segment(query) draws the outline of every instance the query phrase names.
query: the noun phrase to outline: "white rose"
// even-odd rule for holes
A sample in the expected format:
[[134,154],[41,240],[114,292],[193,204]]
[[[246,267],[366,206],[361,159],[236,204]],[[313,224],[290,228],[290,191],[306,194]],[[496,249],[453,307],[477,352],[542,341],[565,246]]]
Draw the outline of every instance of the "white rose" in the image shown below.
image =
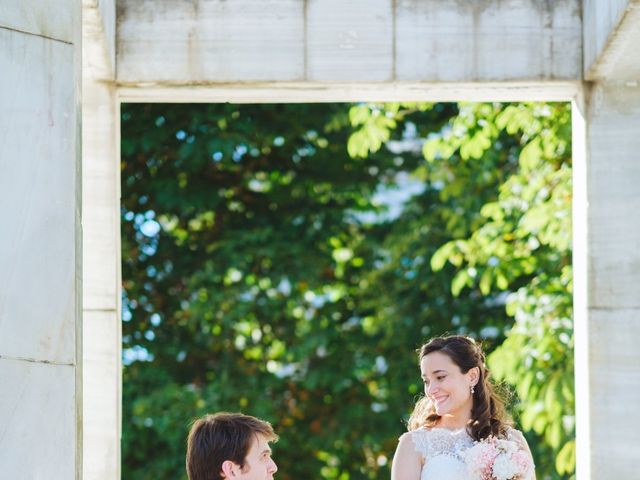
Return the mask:
[[492,470],[493,476],[498,480],[510,480],[514,478],[518,473],[518,467],[515,462],[512,462],[509,456],[505,454],[499,454],[496,458],[493,465]]

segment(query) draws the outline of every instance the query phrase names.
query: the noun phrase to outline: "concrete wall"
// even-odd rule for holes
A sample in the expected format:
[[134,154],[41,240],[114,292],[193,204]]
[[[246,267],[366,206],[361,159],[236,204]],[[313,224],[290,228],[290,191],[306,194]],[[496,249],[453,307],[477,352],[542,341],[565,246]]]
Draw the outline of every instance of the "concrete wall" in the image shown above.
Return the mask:
[[[575,99],[575,233],[576,358],[578,406],[579,479],[634,478],[640,458],[636,432],[640,430],[640,419],[633,407],[640,402],[639,312],[640,308],[640,171],[636,157],[640,147],[639,42],[634,42],[640,30],[639,0],[584,1],[585,31],[581,27],[581,1],[497,0],[464,3],[456,0],[258,0],[119,0],[115,16],[115,0],[83,0],[83,234],[80,230],[79,138],[76,105],[79,98],[79,0],[18,0],[0,4],[0,209],[6,227],[0,237],[0,463],[3,475],[14,479],[73,478],[116,480],[120,475],[120,289],[118,101],[234,101],[457,100]],[[84,285],[84,332],[80,327],[81,278]],[[597,83],[580,93],[583,72]]]
[[[536,2],[532,1],[460,2],[454,1],[401,1],[338,2],[329,0],[279,1],[262,2],[168,1],[155,10],[148,1],[125,0],[119,3],[117,56],[119,96],[131,101],[343,101],[366,100],[532,100],[574,100],[574,181],[576,366],[578,425],[578,479],[634,478],[639,451],[634,435],[640,428],[639,416],[630,410],[640,399],[639,359],[634,347],[640,337],[638,314],[640,291],[639,171],[636,156],[640,123],[637,81],[640,77],[638,0]],[[583,74],[598,84],[580,89]]]
[[75,0],[27,0],[20,2],[3,2],[0,8],[0,213],[3,223],[0,247],[0,476],[14,479],[79,479],[81,460],[81,318],[80,135],[78,110],[80,90],[80,2]]
[[552,2],[512,0],[473,2],[430,0],[246,0],[239,1],[207,0],[185,1],[181,0],[120,0],[117,14],[117,79],[121,85],[237,83],[258,82],[495,82],[577,80],[582,74],[581,49],[582,39],[580,0],[556,0]]

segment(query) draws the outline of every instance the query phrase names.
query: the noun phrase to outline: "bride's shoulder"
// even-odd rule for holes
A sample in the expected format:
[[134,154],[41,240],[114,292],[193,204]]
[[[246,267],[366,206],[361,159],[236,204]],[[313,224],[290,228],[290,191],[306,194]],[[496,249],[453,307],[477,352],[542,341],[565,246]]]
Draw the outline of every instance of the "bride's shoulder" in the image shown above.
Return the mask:
[[400,437],[400,441],[417,443],[419,440],[421,438],[428,434],[429,429],[422,427],[416,429],[410,430],[404,433]]
[[516,442],[520,444],[526,444],[526,440],[522,432],[517,429],[510,426],[506,428],[505,432],[505,436],[507,440],[511,440]]
[[415,472],[419,472],[424,462],[424,456],[414,439],[413,431],[403,433],[399,438],[399,443],[395,453],[392,465],[392,478],[404,478],[413,477]]
[[414,435],[422,435],[432,431],[432,428],[431,428],[423,426],[422,427],[416,428],[407,432],[406,433]]
[[430,433],[430,429],[423,427],[404,432],[399,438],[399,448],[418,452],[425,453],[428,443],[428,437]]
[[421,427],[416,429],[408,431],[407,433],[411,438],[414,443],[418,445],[421,445],[425,443],[427,438],[434,436],[434,429],[427,427]]
[[433,426],[421,426],[421,427],[410,430],[408,433],[416,435],[427,435],[434,434],[438,433],[442,431],[450,431],[450,430],[442,428],[443,427]]
[[421,429],[404,432],[399,438],[398,448],[398,452],[402,452],[406,455],[413,455],[417,453],[423,453],[425,445],[425,439],[419,431],[423,429]]
[[518,444],[520,448],[530,454],[530,449],[526,440],[524,436],[521,431],[512,427],[507,427],[505,434],[507,440],[513,441]]

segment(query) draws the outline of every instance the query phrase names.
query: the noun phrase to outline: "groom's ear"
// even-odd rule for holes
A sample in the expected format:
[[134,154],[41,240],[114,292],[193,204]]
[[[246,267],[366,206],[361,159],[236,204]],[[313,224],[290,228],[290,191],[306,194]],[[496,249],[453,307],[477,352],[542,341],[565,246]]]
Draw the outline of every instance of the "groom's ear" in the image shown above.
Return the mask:
[[227,460],[222,463],[221,470],[221,475],[223,478],[230,479],[234,477],[235,477],[235,472],[234,468],[236,465],[235,463],[229,460]]

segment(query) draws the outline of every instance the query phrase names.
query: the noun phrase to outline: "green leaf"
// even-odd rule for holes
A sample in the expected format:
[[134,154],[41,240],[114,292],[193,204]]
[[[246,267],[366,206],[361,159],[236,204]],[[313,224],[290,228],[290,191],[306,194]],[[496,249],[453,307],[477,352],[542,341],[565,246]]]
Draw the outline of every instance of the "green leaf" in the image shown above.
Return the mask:
[[568,474],[574,472],[575,468],[576,454],[576,444],[575,440],[570,440],[564,444],[558,453],[556,457],[555,465],[557,472],[561,475]]
[[542,150],[540,144],[540,139],[541,138],[537,137],[525,145],[520,154],[519,161],[520,165],[524,172],[528,172],[532,171],[539,166],[540,162],[542,158]]
[[356,127],[364,124],[370,119],[371,113],[368,105],[357,105],[349,108],[349,119],[352,126]]
[[458,296],[463,288],[470,284],[470,278],[466,270],[463,270],[458,272],[454,278],[451,283],[451,291],[454,296]]
[[497,271],[496,274],[496,284],[499,289],[503,290],[507,290],[509,287],[509,282],[507,278],[503,272],[501,271]]
[[550,423],[548,430],[547,437],[550,446],[555,449],[559,447],[562,437],[562,427],[560,421],[554,421]]
[[347,145],[347,149],[348,153],[351,158],[363,158],[367,156],[369,149],[369,145],[367,133],[361,130],[355,132],[349,137]]
[[492,279],[493,281],[493,273],[492,269],[486,269],[482,275],[479,283],[479,287],[484,296],[490,294]]
[[433,138],[424,142],[422,148],[422,152],[424,157],[427,161],[431,162],[435,161],[438,156],[440,143],[440,138]]
[[455,242],[448,242],[439,248],[433,255],[430,262],[432,270],[437,271],[441,270],[449,259],[455,248]]

